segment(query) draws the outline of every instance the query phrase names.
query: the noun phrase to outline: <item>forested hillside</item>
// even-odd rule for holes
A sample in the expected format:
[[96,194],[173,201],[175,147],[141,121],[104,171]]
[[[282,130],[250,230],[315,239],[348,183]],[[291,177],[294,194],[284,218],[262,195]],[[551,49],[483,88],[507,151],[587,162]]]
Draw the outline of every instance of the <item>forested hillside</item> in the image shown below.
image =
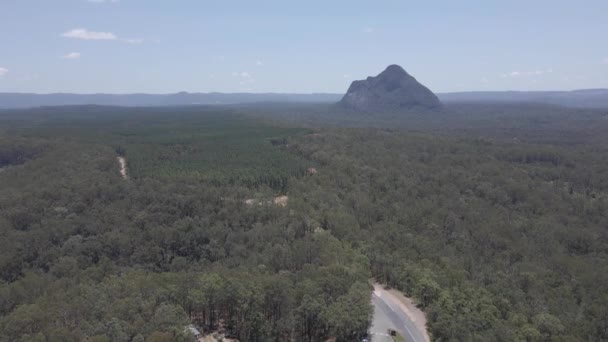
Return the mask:
[[[369,278],[375,277],[415,298],[427,312],[432,339],[446,341],[599,341],[608,339],[608,198],[608,156],[599,138],[572,145],[554,143],[559,137],[558,130],[538,130],[535,126],[497,125],[481,138],[476,132],[489,126],[486,119],[454,134],[418,126],[423,132],[376,128],[329,128],[262,121],[224,111],[201,108],[137,109],[76,107],[0,112],[0,318],[0,341],[186,341],[185,326],[193,321],[208,331],[223,329],[242,341],[321,341],[333,337],[340,341],[356,341],[365,334],[371,314]],[[118,154],[126,157],[130,179],[119,176]],[[515,132],[537,139],[535,143],[504,138]],[[285,207],[272,204],[272,197],[289,196]]]
[[[81,341],[87,338],[96,341],[182,340],[184,326],[191,320],[213,331],[221,325],[232,335],[243,341],[262,341],[292,337],[305,341],[317,341],[333,335],[347,341],[365,332],[371,311],[368,286],[369,262],[361,252],[318,227],[300,212],[272,205],[245,205],[247,198],[270,198],[283,193],[282,179],[296,180],[304,174],[298,170],[306,160],[282,150],[285,137],[302,132],[226,117],[220,120],[222,113],[198,113],[196,130],[190,112],[170,113],[174,124],[159,130],[158,116],[109,111],[103,115],[86,113],[78,120],[70,114],[43,112],[4,117],[1,143],[2,160],[8,160],[0,175],[0,228],[3,238],[0,242],[0,339],[8,341]],[[128,161],[134,159],[130,180],[124,181],[118,173],[116,145],[121,145]]]
[[342,241],[353,241],[370,260],[373,276],[417,298],[428,314],[430,329],[435,339],[466,341],[554,341],[603,340],[607,338],[608,309],[608,222],[607,217],[608,157],[604,151],[591,148],[571,148],[515,143],[508,144],[469,138],[459,139],[415,133],[404,133],[382,130],[357,129],[326,131],[300,138],[294,149],[302,155],[320,162],[320,177],[308,179],[297,191],[306,194],[307,211]]

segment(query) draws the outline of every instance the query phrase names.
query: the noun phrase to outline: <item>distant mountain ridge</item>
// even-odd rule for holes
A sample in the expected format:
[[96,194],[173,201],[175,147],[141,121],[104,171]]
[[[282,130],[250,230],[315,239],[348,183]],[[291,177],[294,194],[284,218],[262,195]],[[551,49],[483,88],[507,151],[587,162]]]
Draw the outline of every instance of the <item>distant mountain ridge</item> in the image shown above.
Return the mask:
[[464,102],[483,103],[535,103],[556,105],[568,107],[581,108],[608,108],[608,89],[579,89],[581,90],[563,91],[485,91],[465,92],[443,93],[438,95],[443,102],[448,103],[460,103]]
[[321,94],[259,93],[196,93],[181,92],[170,94],[81,94],[63,93],[45,94],[23,93],[0,93],[0,108],[25,108],[47,106],[86,105],[128,106],[168,106],[191,105],[213,105],[270,102],[319,103],[335,102],[342,96],[338,94]]
[[368,77],[364,80],[353,81],[343,99],[339,103],[341,107],[362,111],[381,111],[397,109],[434,109],[442,106],[441,102],[435,94],[409,74],[400,65],[391,65],[375,77]]
[[[72,94],[68,93],[46,94],[20,93],[0,93],[0,108],[9,109],[48,106],[85,105],[132,106],[168,106],[233,104],[275,102],[298,103],[334,103],[341,100],[343,94],[322,93],[312,94],[258,93],[193,93],[182,92],[171,94]],[[570,91],[485,91],[440,93],[436,94],[444,104],[457,103],[534,103],[547,104],[578,108],[608,108],[608,89],[583,89]]]

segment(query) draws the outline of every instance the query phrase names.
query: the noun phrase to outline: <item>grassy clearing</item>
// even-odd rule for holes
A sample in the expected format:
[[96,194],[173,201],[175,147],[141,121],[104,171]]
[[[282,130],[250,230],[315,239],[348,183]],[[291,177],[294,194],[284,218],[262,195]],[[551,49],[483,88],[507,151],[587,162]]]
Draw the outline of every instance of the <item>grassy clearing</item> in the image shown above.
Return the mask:
[[396,336],[393,336],[393,341],[398,342],[408,342],[405,338],[398,333],[397,334]]

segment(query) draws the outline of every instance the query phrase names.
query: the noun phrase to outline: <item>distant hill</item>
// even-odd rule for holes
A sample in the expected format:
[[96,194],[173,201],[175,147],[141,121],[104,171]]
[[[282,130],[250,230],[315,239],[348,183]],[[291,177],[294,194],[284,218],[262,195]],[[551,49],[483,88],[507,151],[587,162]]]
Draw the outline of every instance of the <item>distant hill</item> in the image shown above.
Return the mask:
[[[92,105],[124,106],[168,106],[191,105],[207,105],[263,103],[334,103],[343,98],[342,94],[321,93],[315,94],[250,93],[190,93],[183,92],[171,94],[73,94],[68,93],[46,94],[20,93],[0,93],[0,108],[25,108],[45,106]],[[437,97],[445,104],[456,103],[530,103],[549,104],[577,108],[608,108],[608,89],[587,89],[570,91],[529,91],[464,92],[444,93],[438,93]]]
[[438,94],[439,98],[445,103],[471,102],[486,103],[498,103],[502,102],[509,103],[535,103],[550,104],[568,107],[583,108],[608,108],[608,89],[582,89],[584,90],[564,91],[505,91],[483,92],[464,92],[446,93]]
[[432,109],[441,107],[442,104],[435,94],[409,74],[401,67],[397,65],[390,65],[385,70],[375,77],[369,77],[365,80],[354,81],[339,104],[345,108],[363,111],[381,111],[395,109],[410,109],[415,108]]
[[268,93],[193,93],[181,92],[173,94],[73,94],[67,93],[45,94],[21,93],[0,93],[0,108],[24,108],[46,106],[89,105],[128,106],[164,106],[187,105],[212,105],[266,102],[321,103],[337,102],[342,95],[336,94],[290,94]]

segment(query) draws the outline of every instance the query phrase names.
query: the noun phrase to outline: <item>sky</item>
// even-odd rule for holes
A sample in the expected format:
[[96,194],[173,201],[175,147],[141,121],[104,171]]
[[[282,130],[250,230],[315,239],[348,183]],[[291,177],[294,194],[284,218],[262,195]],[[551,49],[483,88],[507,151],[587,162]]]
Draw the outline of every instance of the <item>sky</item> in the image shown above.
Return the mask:
[[435,92],[489,90],[568,90],[586,88],[608,88],[608,0],[433,0],[425,1],[393,0],[101,0],[0,0],[0,92],[148,93],[199,92],[235,92],[344,93],[352,81],[377,74],[390,64],[398,64]]

